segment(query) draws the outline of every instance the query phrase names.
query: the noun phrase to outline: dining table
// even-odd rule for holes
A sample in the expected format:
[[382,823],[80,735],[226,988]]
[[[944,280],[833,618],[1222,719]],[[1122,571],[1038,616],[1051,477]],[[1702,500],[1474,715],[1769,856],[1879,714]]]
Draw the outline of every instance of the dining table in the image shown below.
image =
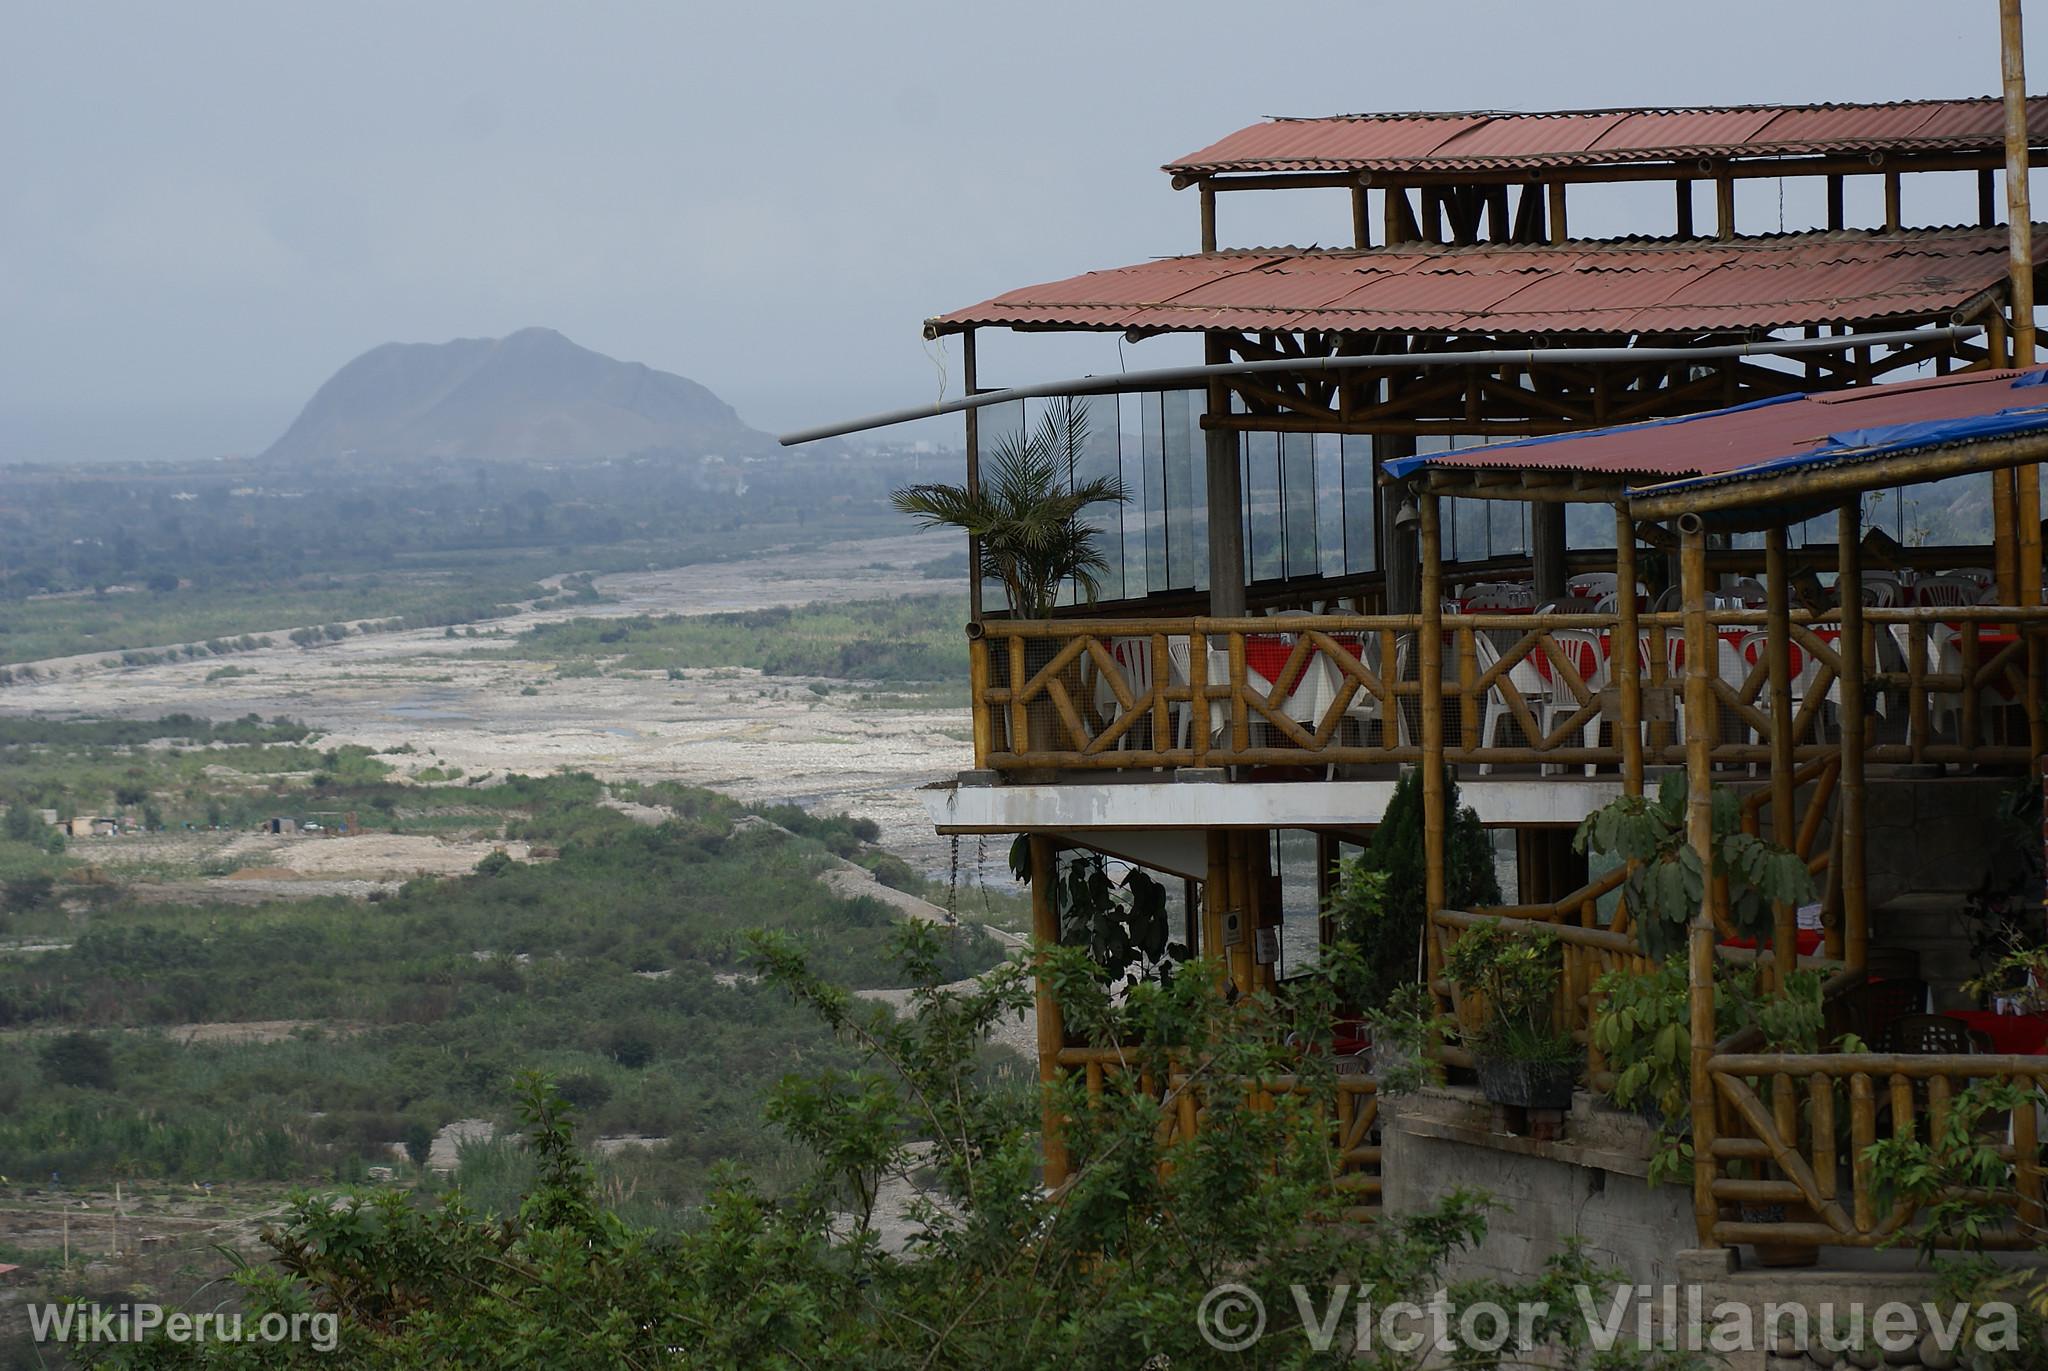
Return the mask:
[[2048,1050],[2048,1015],[2028,1013],[2001,1013],[1994,1010],[1954,1010],[1945,1012],[1944,1016],[1961,1022],[1990,1043],[1992,1051],[2006,1055],[2040,1055]]

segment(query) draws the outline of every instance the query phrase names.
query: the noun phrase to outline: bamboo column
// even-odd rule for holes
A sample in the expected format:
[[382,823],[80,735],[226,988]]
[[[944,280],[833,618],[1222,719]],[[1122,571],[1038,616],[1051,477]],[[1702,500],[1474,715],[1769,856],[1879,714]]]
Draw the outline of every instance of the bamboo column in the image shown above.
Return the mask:
[[1253,903],[1251,887],[1248,834],[1230,831],[1227,835],[1228,851],[1228,911],[1236,916],[1237,938],[1227,948],[1231,983],[1240,995],[1251,993],[1256,972],[1253,954]]
[[1688,961],[1691,1108],[1695,1157],[1694,1204],[1698,1238],[1705,1248],[1719,1245],[1712,1235],[1718,1211],[1713,1194],[1715,1115],[1713,1086],[1708,1069],[1716,1034],[1714,1006],[1714,925],[1711,906],[1715,890],[1711,760],[1712,688],[1719,657],[1706,610],[1709,591],[1706,527],[1697,514],[1685,514],[1678,519],[1685,640],[1685,741],[1688,790],[1688,837],[1706,875],[1701,909],[1695,912],[1689,932]]
[[1619,718],[1616,724],[1622,757],[1622,777],[1625,795],[1641,796],[1644,784],[1640,634],[1635,587],[1637,583],[1637,554],[1634,524],[1625,504],[1616,504],[1616,553],[1618,622],[1611,653],[1619,699]]
[[1432,493],[1420,496],[1421,626],[1419,649],[1422,752],[1426,880],[1425,904],[1431,915],[1445,908],[1447,903],[1442,666],[1442,578],[1439,498]]
[[[2013,320],[2012,335],[2013,365],[2024,367],[2033,365],[2035,344],[2033,256],[2029,174],[2031,138],[2028,129],[2021,5],[2019,0],[2000,0],[2001,32],[2001,66],[2008,208],[2009,290]],[[2005,602],[2028,606],[2040,602],[2042,552],[2039,464],[2030,462],[2011,471],[2015,533],[2015,590],[2018,597]]]
[[1207,875],[1202,892],[1201,919],[1201,955],[1213,959],[1218,969],[1218,990],[1229,973],[1223,926],[1229,891],[1229,864],[1228,835],[1222,830],[1206,830]]
[[[1786,530],[1781,523],[1766,530],[1767,660],[1772,725],[1771,746],[1771,794],[1773,839],[1779,847],[1790,849],[1795,841],[1794,793],[1795,747],[1791,660],[1789,570]],[[1797,909],[1787,902],[1774,907],[1774,979],[1781,989],[1797,966]]]
[[1845,963],[1853,970],[1865,966],[1867,949],[1867,923],[1864,815],[1866,726],[1865,665],[1868,656],[1861,593],[1860,499],[1852,497],[1841,504],[1838,515],[1838,593],[1840,601],[1841,631],[1837,650],[1840,662],[1841,728],[1840,794],[1837,813],[1841,831],[1839,888],[1841,899]]
[[[1042,1143],[1045,1186],[1053,1189],[1064,1183],[1068,1174],[1068,1157],[1063,1138],[1062,1123],[1052,1091],[1058,1075],[1058,1055],[1065,1043],[1061,1012],[1041,959],[1035,974],[1036,1041],[1042,1100]],[[1042,835],[1032,835],[1029,840],[1034,948],[1042,950],[1059,944],[1059,931],[1055,890],[1056,873],[1052,840]]]

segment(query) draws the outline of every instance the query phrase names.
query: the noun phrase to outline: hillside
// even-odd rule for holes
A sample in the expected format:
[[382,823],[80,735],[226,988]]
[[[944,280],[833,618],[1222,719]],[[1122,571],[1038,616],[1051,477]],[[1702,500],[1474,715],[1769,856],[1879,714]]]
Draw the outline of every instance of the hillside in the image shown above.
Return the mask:
[[708,388],[686,378],[604,356],[545,328],[526,328],[501,339],[458,339],[442,344],[386,343],[352,360],[319,388],[292,426],[264,454],[267,459],[326,462],[346,454],[406,458],[504,458],[542,460],[606,457],[661,451],[688,456],[764,452],[773,440],[749,426]]

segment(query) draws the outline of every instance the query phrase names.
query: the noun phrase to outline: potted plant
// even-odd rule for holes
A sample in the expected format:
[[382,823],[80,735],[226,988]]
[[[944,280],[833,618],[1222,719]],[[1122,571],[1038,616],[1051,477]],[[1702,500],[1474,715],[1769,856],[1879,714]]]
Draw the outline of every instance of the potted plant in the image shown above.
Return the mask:
[[1548,1110],[1569,1108],[1580,1067],[1580,1051],[1568,1033],[1557,1027],[1555,1012],[1557,989],[1562,970],[1560,945],[1552,931],[1543,927],[1514,928],[1500,920],[1469,927],[1450,951],[1445,971],[1469,1006],[1460,1024],[1461,1035],[1472,1054],[1482,1093],[1493,1104]]
[[923,526],[960,528],[977,541],[980,565],[973,573],[1002,584],[1012,619],[1050,618],[1062,583],[1071,580],[1087,602],[1094,603],[1109,565],[1098,543],[1099,531],[1083,520],[1083,513],[1096,504],[1123,502],[1128,497],[1120,480],[1111,476],[1080,480],[1076,471],[1090,435],[1086,409],[1070,396],[1049,405],[1035,431],[1001,435],[986,454],[978,489],[948,484],[918,484],[892,492],[892,504]]

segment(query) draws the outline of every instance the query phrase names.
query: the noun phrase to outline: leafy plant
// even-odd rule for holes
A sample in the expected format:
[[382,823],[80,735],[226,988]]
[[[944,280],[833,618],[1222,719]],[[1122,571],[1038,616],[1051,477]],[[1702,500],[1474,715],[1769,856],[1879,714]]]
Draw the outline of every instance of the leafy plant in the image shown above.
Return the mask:
[[[1352,1008],[1367,1012],[1386,1006],[1398,988],[1418,980],[1422,942],[1427,920],[1423,792],[1420,768],[1405,770],[1363,854],[1340,861],[1326,911],[1335,923],[1336,937],[1364,949],[1365,966]],[[1447,767],[1444,796],[1447,831],[1446,895],[1453,908],[1468,910],[1501,903],[1501,896],[1490,844],[1474,810],[1460,805],[1456,780]]]
[[1676,772],[1665,775],[1655,798],[1623,795],[1585,818],[1573,840],[1577,851],[1609,855],[1633,864],[1624,888],[1639,944],[1646,956],[1663,961],[1684,947],[1688,927],[1702,905],[1708,880],[1726,878],[1728,920],[1739,935],[1763,939],[1771,930],[1774,903],[1801,905],[1816,897],[1812,877],[1801,857],[1740,830],[1739,802],[1733,792],[1717,785],[1712,792],[1713,865],[1706,872],[1688,836],[1686,777]]
[[1562,950],[1554,932],[1544,927],[1511,928],[1506,921],[1494,920],[1466,929],[1449,951],[1444,974],[1479,1007],[1479,1026],[1465,1030],[1465,1044],[1478,1056],[1533,1063],[1562,1063],[1576,1060],[1577,1049],[1570,1036],[1555,1025],[1556,990],[1562,973]]
[[1088,602],[1095,602],[1108,563],[1098,543],[1099,532],[1080,517],[1092,505],[1123,502],[1127,497],[1121,481],[1113,476],[1078,481],[1075,471],[1090,434],[1086,408],[1069,397],[1049,405],[1033,432],[999,436],[985,457],[979,490],[970,491],[965,485],[921,484],[899,489],[890,496],[895,507],[927,527],[948,526],[961,529],[978,540],[982,576],[1002,583],[1013,618],[1036,619],[1050,616],[1061,584],[1071,579]]
[[[1128,864],[1120,882],[1111,878],[1109,860],[1099,854],[1074,851],[1057,861],[1054,894],[1062,945],[1082,948],[1112,982],[1126,986],[1170,977],[1174,965],[1189,958],[1189,948],[1172,939],[1164,887],[1143,868]],[[1019,836],[1012,845],[1010,860],[1014,877],[1027,886],[1032,877],[1028,836]]]

